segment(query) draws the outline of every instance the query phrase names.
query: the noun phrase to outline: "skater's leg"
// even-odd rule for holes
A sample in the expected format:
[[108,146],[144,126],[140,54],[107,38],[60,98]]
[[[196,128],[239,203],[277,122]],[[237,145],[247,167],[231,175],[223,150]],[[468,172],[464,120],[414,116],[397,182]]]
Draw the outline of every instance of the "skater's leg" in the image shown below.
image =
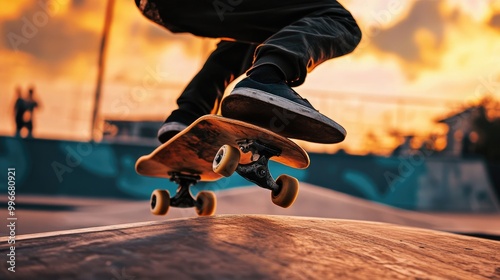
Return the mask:
[[291,86],[297,86],[303,83],[308,72],[312,71],[316,66],[325,61],[352,52],[361,40],[361,32],[351,15],[336,3],[333,4],[315,12],[285,27],[270,37],[262,44],[257,48],[255,61],[250,72],[254,69],[262,65],[269,64],[276,66],[283,72],[287,83]]
[[[295,122],[284,122],[285,126],[280,126],[277,132],[292,138],[300,138],[315,142],[340,142],[345,136],[345,132],[341,126],[316,111],[309,102],[301,98],[290,86],[296,86],[303,83],[308,72],[321,63],[329,59],[349,53],[354,49],[361,39],[361,32],[351,14],[335,0],[301,0],[277,1],[259,0],[245,1],[241,0],[229,1],[218,0],[214,1],[187,0],[169,1],[145,0],[135,0],[145,15],[173,32],[189,32],[195,35],[207,37],[228,37],[238,41],[260,43],[250,72],[250,77],[236,86],[235,93],[244,93],[250,89],[257,89],[257,94],[265,103],[278,101],[273,95],[279,96],[284,101],[272,105],[279,107],[285,106],[288,114],[298,116]],[[254,121],[256,109],[237,102],[238,106],[222,106],[223,115],[236,117],[247,114],[247,121]],[[311,137],[307,134],[313,133],[316,128],[324,128],[325,134]],[[270,122],[265,118],[272,118],[274,113],[268,114],[263,113],[261,121]],[[316,126],[306,126],[312,118],[316,120]],[[182,102],[188,110],[196,110],[188,106],[191,102]],[[294,131],[298,127],[310,128],[303,131]],[[272,79],[261,79],[272,75]],[[328,139],[324,138],[326,134],[330,134]],[[207,79],[203,73],[202,80]],[[258,104],[252,101],[248,104]]]
[[361,32],[353,17],[341,4],[333,0],[282,0],[278,1],[260,0],[245,1],[241,0],[228,1],[218,0],[203,1],[197,0],[160,1],[152,0],[136,0],[146,16],[152,20],[174,32],[187,32],[200,36],[218,38],[231,38],[238,41],[251,42],[261,44],[257,49],[256,60],[252,68],[265,64],[272,64],[279,68],[284,73],[287,83],[292,86],[297,86],[304,82],[307,72],[326,60],[346,54],[354,50],[361,39]]
[[217,112],[226,87],[231,82],[246,71],[251,65],[253,55],[256,45],[229,41],[221,41],[218,45],[216,49],[209,57],[202,68],[191,81],[181,94],[177,101],[178,107],[166,120],[164,125],[160,129],[158,136],[159,140],[163,143],[169,139],[184,127],[203,115]]
[[290,87],[303,84],[308,72],[324,61],[351,52],[357,45],[361,38],[360,30],[348,12],[335,3],[308,15],[285,27],[270,37],[257,48],[255,62],[248,73],[249,77],[236,85],[234,90],[229,97],[224,100],[222,106],[222,116],[238,119],[268,128],[286,137],[321,143],[336,143],[344,140],[346,133],[345,129],[333,120],[318,112],[308,101],[304,99]]

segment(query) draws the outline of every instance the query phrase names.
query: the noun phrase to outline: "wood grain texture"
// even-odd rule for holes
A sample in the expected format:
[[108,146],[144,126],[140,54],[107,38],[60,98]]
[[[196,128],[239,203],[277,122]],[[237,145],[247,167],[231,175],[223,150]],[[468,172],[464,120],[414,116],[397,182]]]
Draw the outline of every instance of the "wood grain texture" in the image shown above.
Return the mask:
[[[282,150],[282,154],[271,159],[295,168],[307,168],[309,164],[309,157],[303,149],[292,141],[265,129],[246,123],[213,115],[209,115],[200,118],[187,129],[156,149],[150,154],[139,158],[136,164],[136,170],[140,175],[169,178],[168,172],[180,172],[191,174],[200,175],[202,181],[213,181],[222,177],[218,174],[214,173],[212,169],[212,162],[220,147],[227,144],[238,148],[236,141],[240,139],[254,139],[278,147]],[[241,154],[242,163],[249,163],[249,153]]]
[[[156,222],[146,225],[110,229],[105,231],[76,233],[21,240],[16,250],[17,270],[15,276],[2,268],[0,278],[5,279],[14,276],[18,279],[500,279],[500,242],[429,230],[380,223],[344,220],[252,215],[227,215]],[[6,252],[7,244],[2,241],[1,252]]]

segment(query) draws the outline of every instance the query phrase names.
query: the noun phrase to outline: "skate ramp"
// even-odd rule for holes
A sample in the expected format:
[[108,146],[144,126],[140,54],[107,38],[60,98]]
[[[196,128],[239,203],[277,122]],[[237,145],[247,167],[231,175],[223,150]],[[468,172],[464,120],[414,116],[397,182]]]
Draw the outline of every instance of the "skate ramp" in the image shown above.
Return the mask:
[[[16,260],[18,266],[15,274],[2,269],[0,275],[2,279],[257,279],[375,279],[428,278],[457,279],[500,278],[500,242],[441,232],[381,223],[334,219],[259,215],[219,215],[212,217],[187,218],[67,232],[21,236],[17,239]],[[6,238],[1,238],[1,252],[7,252]]]

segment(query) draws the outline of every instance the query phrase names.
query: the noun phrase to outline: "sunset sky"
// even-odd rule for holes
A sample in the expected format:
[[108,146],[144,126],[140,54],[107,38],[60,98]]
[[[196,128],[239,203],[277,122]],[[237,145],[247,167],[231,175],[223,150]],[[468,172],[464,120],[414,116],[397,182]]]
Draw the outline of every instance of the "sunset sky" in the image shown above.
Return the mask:
[[[364,39],[353,54],[323,63],[309,75],[304,85],[296,89],[304,98],[309,99],[318,109],[344,126],[348,132],[346,140],[340,145],[305,145],[309,150],[331,152],[341,147],[353,153],[367,153],[366,141],[369,134],[375,135],[380,146],[378,153],[387,154],[397,143],[397,139],[388,135],[394,129],[404,134],[413,134],[423,137],[431,133],[445,134],[444,128],[435,124],[436,119],[475,101],[489,93],[500,99],[500,0],[342,0],[341,3],[353,13],[364,34]],[[35,116],[35,137],[90,140],[91,116],[96,84],[98,50],[103,26],[106,0],[20,0],[15,1],[3,1],[0,16],[0,134],[10,135],[14,134],[13,106],[15,99],[15,89],[18,85],[25,89],[34,84],[41,107]],[[170,33],[145,19],[136,8],[133,0],[116,0],[109,44],[101,108],[102,118],[163,120],[174,107],[176,99],[182,89],[201,66],[217,40]]]

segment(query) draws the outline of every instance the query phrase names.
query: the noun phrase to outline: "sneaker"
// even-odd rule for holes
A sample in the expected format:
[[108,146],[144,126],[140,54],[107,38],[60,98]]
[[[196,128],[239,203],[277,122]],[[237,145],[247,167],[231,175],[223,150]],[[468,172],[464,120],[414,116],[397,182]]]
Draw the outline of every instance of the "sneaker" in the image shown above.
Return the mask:
[[317,111],[307,100],[303,98],[284,82],[280,83],[267,84],[261,83],[247,77],[236,85],[232,93],[222,101],[221,108],[221,112],[224,117],[240,120],[265,128],[285,137],[320,143],[337,143],[343,141],[346,135],[345,129],[340,125]]
[[181,131],[188,127],[184,124],[179,122],[165,122],[160,128],[157,135],[158,139],[161,143],[165,143]]

